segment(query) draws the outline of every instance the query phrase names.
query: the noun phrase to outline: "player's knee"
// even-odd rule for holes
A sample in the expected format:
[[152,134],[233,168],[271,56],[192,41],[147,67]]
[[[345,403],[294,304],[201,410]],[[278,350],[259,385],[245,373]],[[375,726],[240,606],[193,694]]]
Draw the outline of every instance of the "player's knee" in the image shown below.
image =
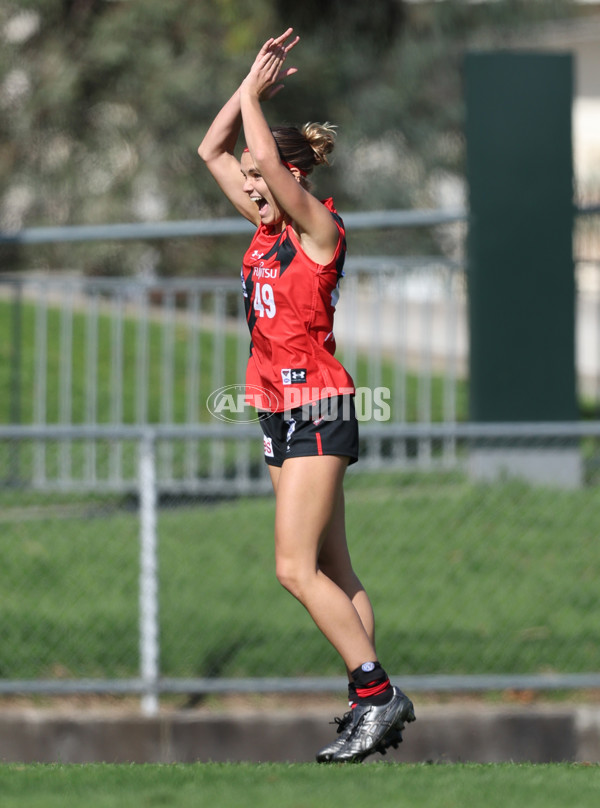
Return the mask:
[[277,564],[276,569],[276,577],[281,586],[293,594],[295,594],[295,590],[297,586],[296,578],[294,575],[292,570],[285,565]]
[[277,562],[276,567],[276,578],[281,585],[296,598],[301,599],[303,588],[303,579],[294,565],[287,562]]

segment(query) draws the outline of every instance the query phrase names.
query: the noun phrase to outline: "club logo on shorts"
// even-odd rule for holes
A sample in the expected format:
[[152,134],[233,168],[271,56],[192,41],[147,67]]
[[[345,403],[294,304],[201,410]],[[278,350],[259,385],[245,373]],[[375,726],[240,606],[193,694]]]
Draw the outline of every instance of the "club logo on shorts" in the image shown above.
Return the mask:
[[[288,424],[288,429],[286,437],[286,444],[290,442],[292,438],[296,428],[296,422],[293,418],[287,422]],[[288,446],[288,452],[290,447]]]
[[264,452],[264,456],[273,458],[274,456],[273,448],[272,443],[272,438],[265,436],[263,438]]
[[281,370],[282,383],[283,385],[298,384],[305,384],[307,381],[307,372],[306,368],[287,368]]

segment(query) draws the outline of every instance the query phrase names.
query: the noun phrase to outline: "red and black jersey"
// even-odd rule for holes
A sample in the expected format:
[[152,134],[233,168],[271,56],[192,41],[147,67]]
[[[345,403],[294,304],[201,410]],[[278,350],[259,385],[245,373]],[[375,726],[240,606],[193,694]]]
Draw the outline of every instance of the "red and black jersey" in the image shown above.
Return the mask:
[[[242,278],[247,320],[251,336],[251,343],[246,375],[247,400],[262,409],[280,412],[325,398],[354,392],[354,381],[334,355],[333,319],[346,252],[345,229],[341,218],[334,208],[332,198],[322,202],[331,212],[339,231],[338,243],[332,260],[326,265],[318,265],[305,254],[292,227],[288,226],[281,232],[273,232],[271,227],[260,225],[243,259]],[[255,397],[258,387],[266,394],[261,398]]]

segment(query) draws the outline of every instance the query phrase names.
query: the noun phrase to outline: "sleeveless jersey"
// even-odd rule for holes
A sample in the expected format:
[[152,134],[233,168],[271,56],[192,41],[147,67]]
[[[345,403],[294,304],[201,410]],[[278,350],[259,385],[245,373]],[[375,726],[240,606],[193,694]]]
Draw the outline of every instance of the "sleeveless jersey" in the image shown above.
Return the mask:
[[354,381],[334,355],[333,321],[346,252],[345,229],[341,218],[334,209],[332,198],[322,202],[331,212],[339,231],[338,243],[332,260],[326,265],[318,265],[305,254],[292,228],[288,226],[281,232],[273,233],[270,226],[259,226],[244,257],[241,274],[247,321],[251,337],[250,353],[246,374],[246,400],[258,409],[281,412],[329,397],[354,393]]

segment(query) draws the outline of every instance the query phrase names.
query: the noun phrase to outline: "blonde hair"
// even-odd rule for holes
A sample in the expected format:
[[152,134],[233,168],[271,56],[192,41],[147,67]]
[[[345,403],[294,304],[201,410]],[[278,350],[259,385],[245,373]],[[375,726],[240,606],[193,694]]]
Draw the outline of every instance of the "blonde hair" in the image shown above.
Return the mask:
[[336,127],[330,123],[320,123],[310,122],[303,125],[300,129],[296,127],[276,126],[271,129],[282,160],[295,166],[308,175],[316,165],[329,165],[328,155],[332,152],[335,145],[336,135]]

